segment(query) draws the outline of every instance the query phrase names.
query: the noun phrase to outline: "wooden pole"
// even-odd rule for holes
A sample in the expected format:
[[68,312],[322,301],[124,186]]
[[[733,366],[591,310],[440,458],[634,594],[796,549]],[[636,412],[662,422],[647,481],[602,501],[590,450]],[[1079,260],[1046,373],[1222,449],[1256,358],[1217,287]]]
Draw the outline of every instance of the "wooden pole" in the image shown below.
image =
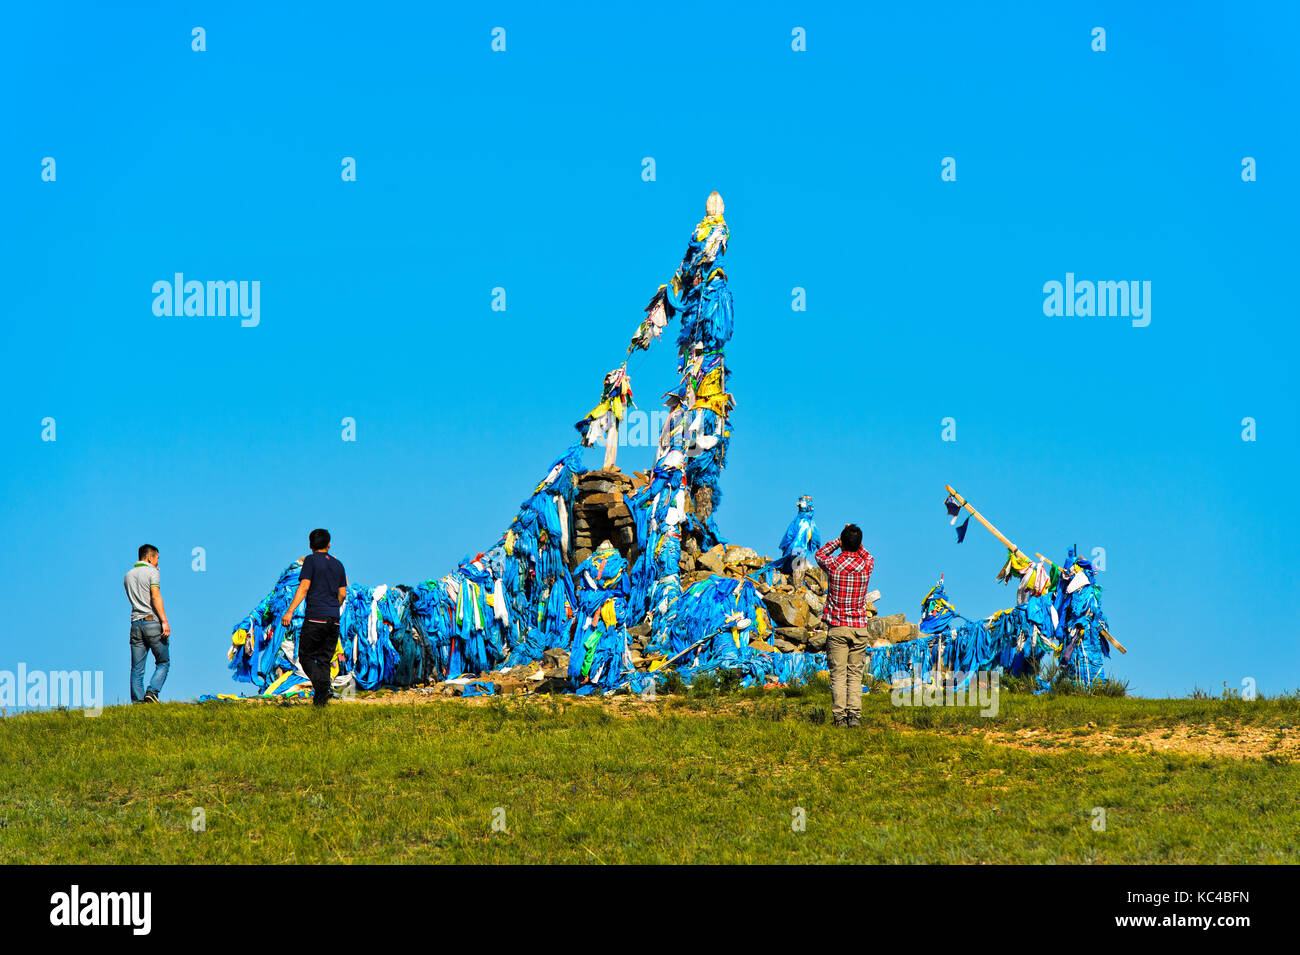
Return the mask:
[[1011,551],[1022,558],[1028,560],[1027,556],[976,510],[949,485],[944,486],[950,496],[966,509],[1000,541]]
[[[953,499],[966,509],[1012,552],[1025,560],[1030,559],[1022,552],[964,499],[949,485],[945,485],[945,489]],[[1102,636],[1107,640],[1119,651],[1126,654],[1126,650],[1121,643],[1111,636],[1107,630],[1101,629]],[[1040,554],[1036,552],[1036,557],[1054,566],[1058,566]]]
[[706,637],[692,644],[673,656],[663,661],[654,661],[651,665],[649,672],[653,672],[665,668],[694,649],[700,646],[710,638]]
[[1122,653],[1126,654],[1127,652],[1124,646],[1117,640],[1111,636],[1105,628],[1101,628],[1100,632],[1104,638],[1108,640],[1112,645]]

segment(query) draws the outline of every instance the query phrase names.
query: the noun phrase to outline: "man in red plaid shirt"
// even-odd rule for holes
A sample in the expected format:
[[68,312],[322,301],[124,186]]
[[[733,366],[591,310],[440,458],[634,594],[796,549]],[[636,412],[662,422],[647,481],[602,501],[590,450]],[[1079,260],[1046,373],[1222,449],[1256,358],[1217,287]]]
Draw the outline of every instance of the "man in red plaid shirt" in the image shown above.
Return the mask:
[[839,538],[828,542],[815,552],[817,561],[829,576],[828,596],[822,618],[828,625],[827,651],[832,697],[832,712],[835,727],[857,728],[860,722],[862,677],[867,636],[868,606],[866,599],[874,558],[861,546],[862,530],[854,524],[846,524]]

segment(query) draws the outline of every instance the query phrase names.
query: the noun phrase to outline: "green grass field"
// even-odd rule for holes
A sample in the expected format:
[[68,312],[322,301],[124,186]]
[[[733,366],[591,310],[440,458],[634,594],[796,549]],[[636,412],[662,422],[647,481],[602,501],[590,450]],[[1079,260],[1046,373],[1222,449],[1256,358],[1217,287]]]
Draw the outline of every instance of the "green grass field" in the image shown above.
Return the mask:
[[1300,841],[1300,765],[1294,744],[1300,713],[1298,700],[1152,700],[1078,696],[1038,697],[1003,693],[997,718],[983,719],[974,708],[894,708],[885,692],[868,694],[859,731],[831,729],[824,684],[782,691],[693,692],[652,702],[543,697],[382,705],[345,702],[318,713],[303,705],[220,703],[115,707],[92,719],[71,711],[0,718],[0,860],[7,863],[436,862],[1294,862]]

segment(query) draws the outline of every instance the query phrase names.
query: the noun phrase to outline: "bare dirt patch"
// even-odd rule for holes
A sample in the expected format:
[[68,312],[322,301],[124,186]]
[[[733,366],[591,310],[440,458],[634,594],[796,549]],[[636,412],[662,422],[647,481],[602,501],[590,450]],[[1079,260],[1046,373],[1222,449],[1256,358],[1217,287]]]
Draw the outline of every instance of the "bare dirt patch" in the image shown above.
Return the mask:
[[1095,753],[1117,752],[1138,753],[1175,753],[1197,756],[1246,759],[1276,758],[1288,760],[1300,757],[1300,737],[1271,728],[1245,727],[1239,730],[1224,730],[1219,728],[1178,726],[1134,733],[1090,728],[1083,732],[1078,729],[1057,730],[1025,729],[1013,731],[985,730],[981,735],[990,743],[1042,752],[1063,749],[1080,748]]
[[[887,728],[904,733],[936,733],[942,735],[973,735],[988,743],[1038,752],[1086,751],[1093,754],[1116,753],[1156,754],[1173,753],[1203,758],[1266,759],[1287,762],[1300,760],[1300,735],[1278,726],[1191,724],[1152,728],[1099,727],[1094,723],[1076,727],[1007,729],[994,726],[987,729],[919,727],[899,723],[872,721],[862,732]],[[447,694],[445,688],[436,686],[362,694],[347,702],[368,705],[409,705],[441,703],[482,707],[516,700],[563,706],[598,705],[614,718],[671,714],[707,718],[728,715],[756,715],[768,700],[716,698],[701,706],[673,696],[644,699],[634,693],[608,697],[581,697],[522,692],[523,686],[500,695],[465,698]]]

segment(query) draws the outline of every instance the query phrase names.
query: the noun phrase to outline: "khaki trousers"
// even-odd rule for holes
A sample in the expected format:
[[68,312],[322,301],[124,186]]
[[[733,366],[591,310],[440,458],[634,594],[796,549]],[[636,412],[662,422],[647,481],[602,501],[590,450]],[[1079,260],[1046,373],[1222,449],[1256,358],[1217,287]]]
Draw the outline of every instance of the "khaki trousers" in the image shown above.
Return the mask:
[[859,715],[861,710],[862,678],[867,635],[866,628],[834,627],[829,630],[827,640],[827,652],[832,701],[832,715],[836,719]]

